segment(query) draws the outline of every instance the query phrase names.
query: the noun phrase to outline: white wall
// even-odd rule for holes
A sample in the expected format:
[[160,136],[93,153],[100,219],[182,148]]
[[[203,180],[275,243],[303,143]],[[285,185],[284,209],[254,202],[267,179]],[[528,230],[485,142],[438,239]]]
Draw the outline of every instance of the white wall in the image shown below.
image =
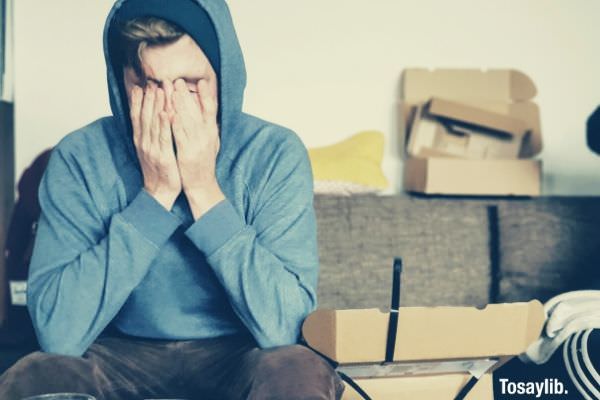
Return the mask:
[[[377,129],[384,132],[388,143],[384,165],[387,176],[396,188],[400,185],[397,151],[396,103],[400,74],[403,68],[415,66],[438,67],[517,68],[529,74],[537,84],[539,93],[536,99],[541,109],[545,148],[542,155],[545,165],[545,194],[600,194],[600,157],[591,154],[585,144],[585,120],[600,102],[600,23],[600,2],[593,0],[452,0],[309,0],[297,1],[265,0],[228,0],[246,58],[249,79],[245,107],[246,111],[293,128],[309,147],[329,144],[364,129]],[[101,29],[112,0],[56,0],[50,1],[20,0],[15,2],[16,74],[16,170],[18,175],[39,151],[53,144],[65,134],[109,112],[101,46]]]

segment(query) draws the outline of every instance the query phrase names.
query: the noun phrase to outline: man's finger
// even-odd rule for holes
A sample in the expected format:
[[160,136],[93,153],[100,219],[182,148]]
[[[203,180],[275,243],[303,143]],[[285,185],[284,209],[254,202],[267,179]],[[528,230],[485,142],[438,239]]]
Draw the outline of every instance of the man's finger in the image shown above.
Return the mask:
[[146,88],[142,107],[141,116],[141,129],[142,127],[141,138],[142,140],[149,139],[150,132],[152,123],[152,119],[154,111],[155,91],[153,86],[150,85]]
[[175,91],[173,95],[173,101],[176,115],[179,115],[179,120],[182,128],[186,133],[190,135],[194,133],[194,121],[196,120],[201,123],[203,122],[200,107],[196,105],[188,92],[188,89],[183,82],[183,80],[177,80],[175,83]]
[[174,87],[172,82],[168,80],[164,80],[162,84],[162,89],[164,90],[165,94],[165,110],[169,116],[170,117],[171,117],[174,111],[173,101]]
[[185,85],[181,79],[179,79],[174,83],[173,101],[173,105],[176,112],[182,113],[187,111],[187,105],[185,100],[185,96],[187,92]]
[[130,116],[132,124],[134,145],[135,144],[139,143],[139,139],[141,134],[141,120],[140,122],[142,104],[143,92],[142,88],[136,85],[135,84],[131,92],[131,101]]
[[164,111],[165,101],[165,91],[161,88],[157,88],[155,94],[156,92],[155,103],[154,111],[157,115],[162,111]]
[[[180,95],[180,108],[185,108],[186,113],[187,111],[191,115],[198,115],[201,119],[201,106],[197,103],[195,99],[196,93],[191,93],[183,79],[179,79],[175,82],[177,91]],[[194,85],[194,90],[196,89],[196,85]]]
[[173,141],[171,127],[168,114],[164,111],[159,111],[160,129],[160,133],[159,142],[162,153],[166,152],[173,151]]
[[152,143],[158,145],[158,141],[160,137],[161,133],[161,123],[159,115],[164,109],[165,97],[164,91],[160,88],[156,88],[155,100],[152,130]]
[[183,144],[186,138],[186,134],[184,130],[180,115],[176,113],[173,117],[172,128],[173,135],[177,148],[180,148]]
[[205,122],[216,122],[217,109],[218,107],[216,100],[211,90],[207,81],[202,79],[197,82],[197,90],[198,90],[203,113],[203,117]]

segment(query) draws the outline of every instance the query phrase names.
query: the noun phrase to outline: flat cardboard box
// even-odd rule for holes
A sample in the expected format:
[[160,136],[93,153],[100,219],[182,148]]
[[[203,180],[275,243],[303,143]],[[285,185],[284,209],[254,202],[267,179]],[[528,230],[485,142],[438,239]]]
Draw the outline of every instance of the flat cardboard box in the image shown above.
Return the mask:
[[[532,159],[542,151],[542,139],[538,106],[530,100],[536,95],[536,88],[531,79],[521,72],[514,70],[439,69],[435,70],[419,69],[408,69],[403,72],[402,85],[401,117],[406,147],[404,174],[404,186],[407,191],[427,194],[500,196],[504,195],[525,196],[536,196],[541,194],[541,161]],[[518,159],[509,159],[492,165],[490,160],[474,160],[470,163],[463,163],[459,157],[450,155],[435,148],[422,148],[418,154],[411,154],[408,145],[410,141],[410,131],[418,108],[434,97],[438,97],[521,120],[526,124],[529,132],[523,139]],[[419,158],[423,161],[410,162],[413,158]],[[437,179],[443,175],[445,180]]]
[[[524,352],[529,344],[539,337],[545,317],[542,304],[536,300],[524,303],[487,304],[486,308],[441,306],[437,307],[401,307],[398,316],[398,325],[394,361],[414,361],[512,356]],[[316,350],[339,363],[353,363],[382,362],[385,358],[389,313],[376,308],[340,310],[319,309],[309,315],[303,323],[302,333],[307,343]]]
[[[538,300],[524,303],[488,304],[483,310],[473,307],[400,307],[398,314],[398,327],[394,355],[394,365],[411,364],[435,365],[439,362],[461,360],[492,360],[491,366],[482,371],[483,375],[466,399],[493,399],[491,373],[512,357],[521,353],[540,335],[545,319],[544,308]],[[385,361],[389,314],[378,309],[361,309],[339,310],[319,309],[308,316],[303,324],[302,333],[307,344],[315,350],[342,365],[375,364]],[[470,378],[472,374],[442,371],[438,365],[429,372],[426,367],[406,374],[402,376],[361,378],[354,380],[374,399],[414,398],[419,399],[452,399]],[[359,399],[358,394],[347,384],[343,399]]]
[[471,196],[539,196],[542,190],[541,186],[542,164],[541,160],[531,159],[507,160],[478,160],[441,157],[430,153],[431,157],[409,157],[404,162],[404,188],[412,192],[433,195],[441,195],[456,194]]
[[430,152],[435,152],[440,155],[474,159],[515,159],[519,157],[523,142],[528,132],[528,126],[520,119],[453,101],[437,98],[433,98],[423,105],[418,107],[412,127],[407,146],[408,153],[417,156],[423,156]]
[[[393,400],[404,399],[427,400],[453,400],[470,378],[470,374],[447,374],[443,375],[415,376],[371,379],[356,379],[355,381],[362,389],[366,391],[373,400]],[[465,398],[465,400],[494,400],[492,374],[484,374]],[[347,384],[341,400],[364,400],[361,396]]]

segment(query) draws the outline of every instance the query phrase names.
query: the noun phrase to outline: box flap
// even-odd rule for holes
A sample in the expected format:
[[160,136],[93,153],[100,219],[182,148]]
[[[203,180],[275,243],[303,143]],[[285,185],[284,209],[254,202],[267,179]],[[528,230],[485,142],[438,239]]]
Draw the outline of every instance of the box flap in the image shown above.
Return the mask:
[[[401,307],[399,311],[399,322],[394,361],[408,361],[497,357],[520,354],[525,351],[529,344],[539,336],[544,322],[544,308],[538,300],[526,303],[489,304],[483,310],[472,307]],[[389,314],[378,309],[363,309],[361,310],[318,310],[308,316],[303,325],[302,332],[307,343],[317,351],[341,363],[382,362],[385,358],[385,352]]]
[[482,101],[501,101],[505,102],[522,101],[532,99],[537,94],[537,90],[532,80],[522,72],[511,69],[492,69],[488,70],[470,69],[436,69],[432,70],[420,68],[411,68],[404,70],[402,78],[402,98],[409,103],[417,103],[426,101],[432,97],[439,97],[460,100],[476,99]]
[[486,109],[454,101],[434,97],[429,101],[425,107],[426,114],[450,120],[474,125],[492,130],[510,134],[514,136],[523,136],[527,131],[527,127],[523,120],[508,115],[486,110]]

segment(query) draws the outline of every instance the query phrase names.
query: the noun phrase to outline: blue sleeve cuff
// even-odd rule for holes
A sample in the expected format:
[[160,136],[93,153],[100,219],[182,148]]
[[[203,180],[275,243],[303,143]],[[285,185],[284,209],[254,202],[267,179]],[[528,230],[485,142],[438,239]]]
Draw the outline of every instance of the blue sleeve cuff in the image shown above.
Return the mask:
[[233,206],[226,198],[213,207],[190,226],[185,233],[196,246],[199,249],[208,257],[227,242],[233,236],[245,227],[244,221],[242,220]]
[[143,188],[134,199],[120,214],[126,221],[132,225],[149,240],[158,247],[162,247],[181,224],[182,221],[175,215],[168,211],[145,190]]

